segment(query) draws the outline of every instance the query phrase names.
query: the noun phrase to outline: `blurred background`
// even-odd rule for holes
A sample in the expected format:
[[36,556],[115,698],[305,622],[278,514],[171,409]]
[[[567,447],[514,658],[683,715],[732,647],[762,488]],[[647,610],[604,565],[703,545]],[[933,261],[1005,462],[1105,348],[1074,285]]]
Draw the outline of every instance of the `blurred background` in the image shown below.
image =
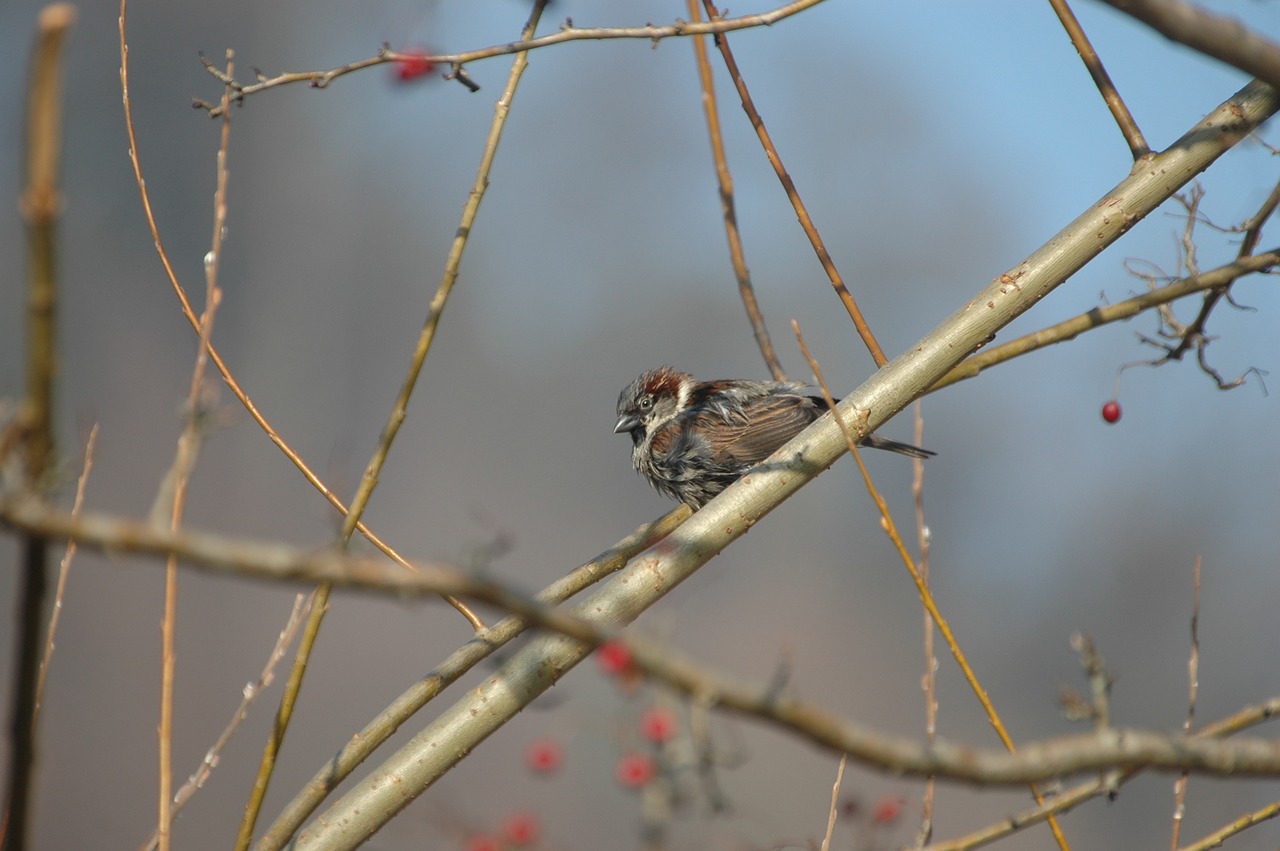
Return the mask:
[[[532,53],[451,302],[366,521],[406,556],[462,562],[500,535],[514,545],[490,570],[533,592],[670,507],[630,469],[628,439],[611,434],[617,391],[643,369],[670,363],[704,378],[766,378],[729,265],[690,41],[575,42]],[[937,598],[1017,741],[1079,731],[1056,707],[1062,685],[1085,689],[1068,636],[1088,631],[1112,668],[1115,723],[1174,731],[1185,719],[1193,564],[1203,557],[1199,720],[1212,720],[1280,692],[1280,517],[1277,400],[1254,379],[1225,394],[1191,362],[1123,373],[1120,424],[1101,421],[1120,365],[1159,354],[1136,340],[1157,325],[1148,315],[1004,365],[925,399],[926,499]],[[900,353],[1126,176],[1131,155],[1047,3],[826,3],[770,28],[734,33],[731,43],[764,118],[837,263],[890,357]],[[215,341],[262,412],[345,499],[351,496],[387,416],[441,272],[511,58],[470,64],[479,93],[434,77],[400,85],[389,65],[344,77],[322,92],[295,85],[254,96],[233,114],[229,226]],[[67,51],[59,433],[69,496],[89,427],[101,424],[87,507],[144,517],[172,460],[196,345],[150,243],[130,165],[121,108],[116,4],[84,4]],[[765,682],[784,664],[797,694],[898,735],[923,735],[921,607],[850,461],[844,458],[635,625],[730,675]],[[239,77],[337,66],[391,46],[453,52],[514,40],[529,10],[516,0],[131,3],[131,90],[141,158],[163,239],[189,292],[202,296],[219,126],[189,104],[222,93],[197,59],[235,49]],[[39,849],[137,847],[154,829],[163,575],[158,562],[81,553],[73,567],[42,719],[34,836]],[[627,697],[586,664],[474,753],[368,845],[373,848],[456,848],[518,807],[540,815],[547,849],[639,847],[639,799],[613,782],[613,767],[652,691]],[[350,735],[470,635],[448,606],[339,594],[328,617],[263,815],[263,825]],[[854,389],[874,367],[830,289],[716,60],[722,114],[748,263],[770,331],[791,375],[810,378],[789,327],[797,319],[836,393]],[[715,733],[736,762],[718,777],[731,810],[715,817],[696,785],[675,811],[670,848],[800,848],[822,837],[837,758],[754,723],[719,718]],[[295,590],[186,572],[180,586],[174,778],[193,772],[277,638]],[[195,528],[319,547],[333,538],[339,518],[222,390],[227,423],[209,435],[192,487],[186,523]],[[1076,10],[1152,146],[1161,150],[1248,81],[1094,2]],[[22,102],[38,2],[0,4],[0,198],[11,199],[0,225],[0,396],[20,397],[23,378]],[[1000,336],[1000,342],[1145,289],[1125,264],[1178,275],[1181,208],[1169,203]],[[177,819],[177,848],[228,848],[280,693],[277,684],[258,704],[207,786]],[[1171,824],[1173,777],[1147,775],[1065,817],[1066,836],[1080,848],[1165,844]],[[1210,362],[1226,376],[1280,368],[1275,279],[1254,276],[1210,320]],[[838,828],[836,847],[896,847],[912,838],[922,786],[852,768],[842,795],[865,813]],[[1252,215],[1278,178],[1270,152],[1250,140],[1205,174],[1203,215],[1226,227]],[[1191,779],[1183,840],[1195,839],[1277,796],[1275,784]],[[950,838],[1030,806],[1026,791],[940,790],[936,835]],[[555,2],[540,27],[659,24],[689,16],[683,4]],[[998,744],[944,649],[940,649],[940,735],[986,747]],[[7,712],[13,651],[16,542],[0,536],[0,680]],[[901,527],[912,528],[909,462],[872,452],[867,460]],[[565,747],[565,768],[549,779],[525,770],[525,745],[548,736]],[[1272,36],[1280,34],[1280,6],[1214,3]],[[903,818],[870,837],[865,808],[887,795],[906,799]],[[1230,261],[1236,238],[1200,226],[1201,267]],[[1005,848],[1048,848],[1043,827],[1007,841]],[[1260,827],[1239,847],[1275,847],[1280,828]],[[910,441],[907,412],[881,431]],[[430,707],[395,739],[415,733],[437,713]],[[1200,300],[1175,308],[1189,322]]]

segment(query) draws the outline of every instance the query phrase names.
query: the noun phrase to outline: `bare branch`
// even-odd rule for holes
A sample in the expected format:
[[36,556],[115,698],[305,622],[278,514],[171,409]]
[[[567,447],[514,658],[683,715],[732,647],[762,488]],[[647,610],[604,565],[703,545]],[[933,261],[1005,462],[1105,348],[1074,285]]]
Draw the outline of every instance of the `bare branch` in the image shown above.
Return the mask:
[[[732,264],[739,288],[739,293],[747,313],[758,347],[774,380],[786,380],[787,376],[776,354],[755,294],[746,260],[737,220],[733,181],[724,145],[712,71],[704,37],[695,35],[693,42],[706,119],[720,195],[722,212]],[[687,0],[692,21],[699,22],[700,0]]]
[[931,388],[931,392],[975,376],[990,367],[1035,350],[1073,339],[1080,334],[1103,325],[1127,319],[1153,307],[1163,305],[1197,292],[1218,288],[1246,275],[1266,271],[1280,264],[1280,246],[1266,252],[1244,258],[1190,278],[1185,278],[1118,303],[1099,307],[1072,318],[998,346],[985,350],[960,363]]
[[1210,12],[1183,0],[1102,0],[1109,5],[1141,21],[1167,37],[1235,67],[1276,87],[1280,87],[1280,45],[1247,28],[1237,20]]
[[[839,409],[847,417],[860,417],[859,425],[874,430],[1009,322],[1042,299],[1280,107],[1280,92],[1254,81],[1217,108],[1167,150],[1130,175],[1017,267],[995,280],[928,335],[845,397]],[[353,847],[363,841],[444,775],[472,748],[521,711],[587,655],[588,646],[561,636],[539,636],[516,652],[497,673],[459,699],[295,837],[297,849]],[[765,515],[848,450],[832,417],[824,417],[719,495],[659,545],[633,559],[621,573],[582,602],[575,611],[599,625],[627,624],[757,523]],[[1107,747],[1139,748],[1141,763],[1159,764],[1152,742],[1112,729]],[[1021,760],[1039,760],[1039,754],[1026,749],[1015,755],[999,755],[1006,768]],[[909,769],[938,774],[938,760],[924,759]],[[817,736],[813,740],[858,755],[840,743]]]
[[[794,0],[769,12],[707,22],[687,22],[679,20],[670,25],[662,26],[580,28],[567,21],[557,33],[459,53],[422,56],[398,53],[385,46],[374,56],[322,71],[290,72],[267,78],[259,72],[258,82],[250,85],[236,84],[237,102],[265,90],[295,83],[307,83],[313,88],[324,88],[339,77],[375,65],[412,59],[456,68],[474,61],[529,51],[571,41],[618,39],[638,39],[656,42],[669,38],[696,35],[712,35],[774,24],[820,3],[825,0]],[[219,106],[195,99],[192,106],[209,111],[210,117],[217,117],[221,111]]]
[[1066,0],[1049,0],[1051,5],[1076,49],[1130,148],[1134,161],[1138,160],[1150,153],[1150,149],[1132,114],[1124,102],[1082,27]]

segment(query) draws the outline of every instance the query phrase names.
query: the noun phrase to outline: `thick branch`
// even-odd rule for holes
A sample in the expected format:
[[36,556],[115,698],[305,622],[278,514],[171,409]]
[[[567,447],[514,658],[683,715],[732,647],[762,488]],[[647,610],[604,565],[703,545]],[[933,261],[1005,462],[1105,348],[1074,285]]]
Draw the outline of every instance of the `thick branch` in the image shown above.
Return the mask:
[[[994,337],[997,331],[1044,297],[1280,108],[1280,92],[1256,81],[1222,104],[1166,151],[1145,162],[1038,251],[992,283],[915,346],[875,374],[841,403],[841,413],[864,433],[873,430],[922,393],[965,356]],[[501,669],[443,713],[331,807],[295,840],[297,850],[352,848],[365,841],[475,747],[529,704],[590,653],[589,646],[562,636],[540,636],[516,652]],[[612,627],[631,622],[847,450],[834,418],[827,415],[705,506],[671,535],[634,559],[616,577],[581,603],[574,613],[598,625]],[[934,763],[924,773],[939,773]],[[1143,749],[1142,760],[1155,755]]]
[[1280,88],[1280,44],[1268,39],[1249,29],[1235,19],[1209,12],[1183,0],[1103,0],[1110,5],[1141,21],[1167,37],[1235,67]]

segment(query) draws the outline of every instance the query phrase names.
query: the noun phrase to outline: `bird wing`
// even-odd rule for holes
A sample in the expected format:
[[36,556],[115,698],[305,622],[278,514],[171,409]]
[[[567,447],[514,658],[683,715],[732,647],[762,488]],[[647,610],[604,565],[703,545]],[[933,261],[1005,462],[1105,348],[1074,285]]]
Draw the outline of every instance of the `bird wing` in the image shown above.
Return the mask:
[[810,398],[798,395],[768,395],[749,400],[742,405],[742,416],[724,418],[709,410],[700,414],[692,430],[706,438],[713,456],[731,459],[733,463],[744,467],[759,463],[823,414],[824,410],[815,406]]

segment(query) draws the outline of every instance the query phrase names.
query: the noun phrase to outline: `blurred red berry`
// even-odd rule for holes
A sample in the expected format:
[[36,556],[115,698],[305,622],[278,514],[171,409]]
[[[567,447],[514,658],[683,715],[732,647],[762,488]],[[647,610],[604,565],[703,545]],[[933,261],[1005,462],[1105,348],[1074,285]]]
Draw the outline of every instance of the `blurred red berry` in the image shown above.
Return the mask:
[[677,726],[677,721],[673,713],[664,707],[652,706],[645,711],[640,719],[639,726],[641,734],[648,740],[656,744],[660,744],[670,739],[675,733]]
[[901,815],[905,802],[902,797],[894,795],[884,795],[876,802],[872,810],[872,820],[879,825],[888,825],[894,823]]
[[404,51],[403,57],[395,60],[395,74],[397,79],[402,82],[409,82],[431,73],[435,66],[423,50]]
[[651,781],[656,773],[656,768],[652,759],[646,754],[634,752],[623,755],[619,760],[615,770],[615,775],[618,782],[626,788],[639,788]]
[[632,658],[630,650],[622,643],[615,641],[608,641],[601,645],[596,652],[597,662],[602,671],[610,675],[619,675],[628,671],[632,665]]
[[1102,418],[1108,423],[1113,424],[1120,420],[1121,416],[1121,408],[1117,401],[1113,400],[1106,402],[1102,408]]
[[534,772],[547,774],[557,771],[563,763],[563,748],[556,740],[549,738],[540,738],[531,743],[525,753],[525,763]]
[[501,845],[498,839],[484,834],[480,834],[471,837],[467,839],[465,847],[466,851],[501,851]]
[[510,814],[502,821],[502,834],[509,843],[517,846],[531,844],[537,841],[541,832],[541,824],[537,815],[529,811],[517,811]]

